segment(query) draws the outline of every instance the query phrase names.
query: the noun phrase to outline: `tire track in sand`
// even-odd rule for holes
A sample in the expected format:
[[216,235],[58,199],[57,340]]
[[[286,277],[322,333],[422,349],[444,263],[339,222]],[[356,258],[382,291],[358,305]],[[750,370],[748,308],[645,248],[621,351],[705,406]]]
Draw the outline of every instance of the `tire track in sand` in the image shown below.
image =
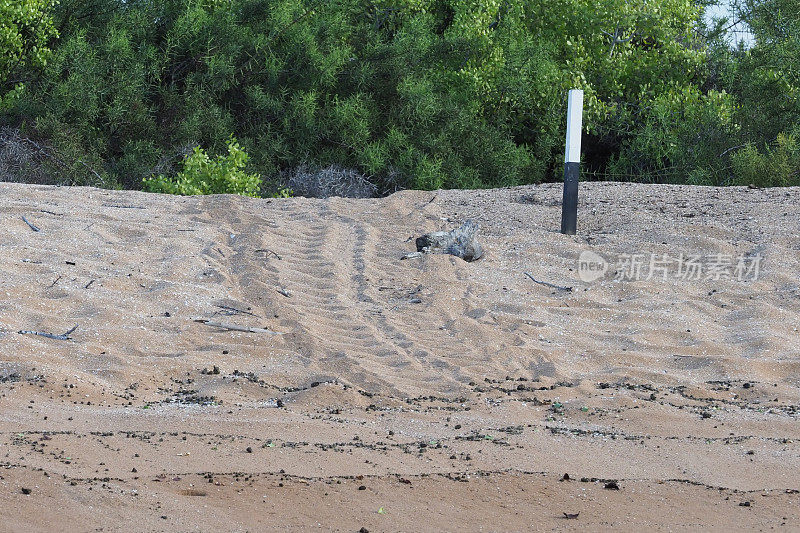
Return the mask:
[[[319,378],[337,379],[368,391],[403,396],[404,383],[411,387],[417,373],[407,367],[416,365],[407,349],[409,341],[403,333],[381,322],[381,307],[366,296],[362,286],[354,282],[364,272],[364,240],[366,232],[360,225],[332,214],[325,203],[313,202],[309,209],[279,217],[274,227],[257,227],[253,220],[246,224],[230,224],[231,230],[239,236],[232,243],[231,269],[244,299],[259,304],[267,317],[272,312],[281,317],[281,329],[291,332],[286,336],[287,348],[296,350],[306,362],[310,370],[320,372]],[[255,271],[251,259],[257,249],[274,249],[280,256],[280,260],[270,260]],[[286,298],[277,293],[277,288],[284,288],[292,295]]]

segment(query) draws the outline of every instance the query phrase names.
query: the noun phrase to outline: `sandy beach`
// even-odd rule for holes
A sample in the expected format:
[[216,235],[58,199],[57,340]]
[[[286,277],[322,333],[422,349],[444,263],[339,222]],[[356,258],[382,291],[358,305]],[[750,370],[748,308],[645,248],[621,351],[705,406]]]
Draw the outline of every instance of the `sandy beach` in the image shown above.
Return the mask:
[[[1,183],[0,190],[0,531],[257,531],[312,529],[347,531],[719,530],[800,530],[800,190],[696,187],[611,183],[581,183],[578,236],[560,235],[561,184],[478,191],[400,192],[382,199],[254,199],[231,196],[181,197],[121,191]],[[445,254],[400,260],[415,249],[413,239],[426,232],[453,229],[469,218],[478,222],[485,257],[472,263]],[[588,252],[604,258],[608,271],[589,281],[580,271],[579,258]],[[682,259],[698,256],[699,276],[681,275]],[[631,258],[642,260],[634,277]]]

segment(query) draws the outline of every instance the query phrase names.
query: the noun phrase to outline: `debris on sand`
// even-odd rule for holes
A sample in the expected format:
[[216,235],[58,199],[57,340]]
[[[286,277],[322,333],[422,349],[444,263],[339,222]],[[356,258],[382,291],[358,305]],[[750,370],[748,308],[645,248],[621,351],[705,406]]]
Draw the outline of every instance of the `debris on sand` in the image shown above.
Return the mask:
[[252,333],[263,333],[271,335],[283,335],[283,332],[276,332],[265,328],[253,327],[247,327],[230,324],[226,324],[203,319],[198,319],[194,322],[202,323],[208,326],[214,327],[230,331],[234,331]]
[[28,225],[31,230],[35,232],[39,232],[41,228],[39,228],[29,221],[28,221],[24,215],[20,218]]
[[45,332],[29,330],[22,330],[18,331],[19,334],[26,335],[35,335],[56,340],[69,340],[72,338],[68,336],[77,329],[78,325],[77,324],[63,334],[53,334]]
[[478,224],[472,220],[468,220],[459,227],[448,232],[441,231],[426,234],[416,239],[417,252],[413,252],[405,255],[400,259],[407,259],[433,253],[454,255],[470,262],[480,259],[483,255],[483,249],[476,239],[476,235],[479,228]]
[[561,286],[544,281],[536,280],[528,271],[523,273],[534,282],[541,285],[555,289],[566,292],[570,292],[574,289],[569,286]]

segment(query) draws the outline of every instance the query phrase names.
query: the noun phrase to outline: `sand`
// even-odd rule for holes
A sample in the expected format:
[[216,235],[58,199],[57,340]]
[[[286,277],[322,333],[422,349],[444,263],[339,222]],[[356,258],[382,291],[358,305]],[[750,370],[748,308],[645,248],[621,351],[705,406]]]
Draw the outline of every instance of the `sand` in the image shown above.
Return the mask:
[[[604,183],[582,184],[578,236],[560,235],[560,186],[555,184],[485,191],[401,192],[379,200],[252,199],[228,196],[184,197],[78,188],[0,184],[0,531],[249,531],[312,529],[347,531],[697,530],[800,529],[800,189],[701,188]],[[760,257],[758,276],[683,279],[673,270],[625,280],[625,256],[691,256]],[[452,229],[469,218],[478,221],[485,258],[471,263],[444,254],[401,260],[424,232]],[[577,258],[590,250],[611,263],[605,275],[593,281],[580,274]],[[64,340],[19,331],[61,334],[78,325]],[[526,274],[572,291],[533,282]],[[227,330],[204,321],[247,330]]]

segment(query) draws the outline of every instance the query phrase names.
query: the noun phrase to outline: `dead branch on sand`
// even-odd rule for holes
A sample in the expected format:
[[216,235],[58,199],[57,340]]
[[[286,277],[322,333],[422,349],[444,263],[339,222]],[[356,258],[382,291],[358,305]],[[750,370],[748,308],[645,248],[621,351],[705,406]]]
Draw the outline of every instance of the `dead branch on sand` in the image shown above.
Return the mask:
[[32,230],[35,232],[39,232],[40,230],[41,229],[37,227],[27,220],[25,216],[22,216],[21,218],[30,228]]
[[53,334],[45,332],[34,331],[30,330],[21,330],[17,332],[20,334],[28,334],[40,336],[56,340],[70,340],[69,335],[77,329],[78,325],[77,324],[63,334]]
[[556,285],[548,282],[542,281],[535,279],[528,271],[523,273],[534,282],[538,284],[559,290],[569,292],[570,292],[574,289],[572,287],[562,286]]
[[271,249],[259,249],[255,250],[255,253],[265,253],[265,258],[269,258],[270,254],[274,255],[277,259],[282,260],[282,257]]
[[231,331],[235,331],[251,333],[264,333],[272,335],[283,335],[283,332],[277,332],[263,328],[253,327],[247,327],[216,322],[203,319],[198,319],[194,322],[202,323],[206,325]]
[[257,315],[251,312],[233,307],[225,305],[217,304],[214,306],[229,312],[228,314],[244,314],[252,316],[257,317]]

